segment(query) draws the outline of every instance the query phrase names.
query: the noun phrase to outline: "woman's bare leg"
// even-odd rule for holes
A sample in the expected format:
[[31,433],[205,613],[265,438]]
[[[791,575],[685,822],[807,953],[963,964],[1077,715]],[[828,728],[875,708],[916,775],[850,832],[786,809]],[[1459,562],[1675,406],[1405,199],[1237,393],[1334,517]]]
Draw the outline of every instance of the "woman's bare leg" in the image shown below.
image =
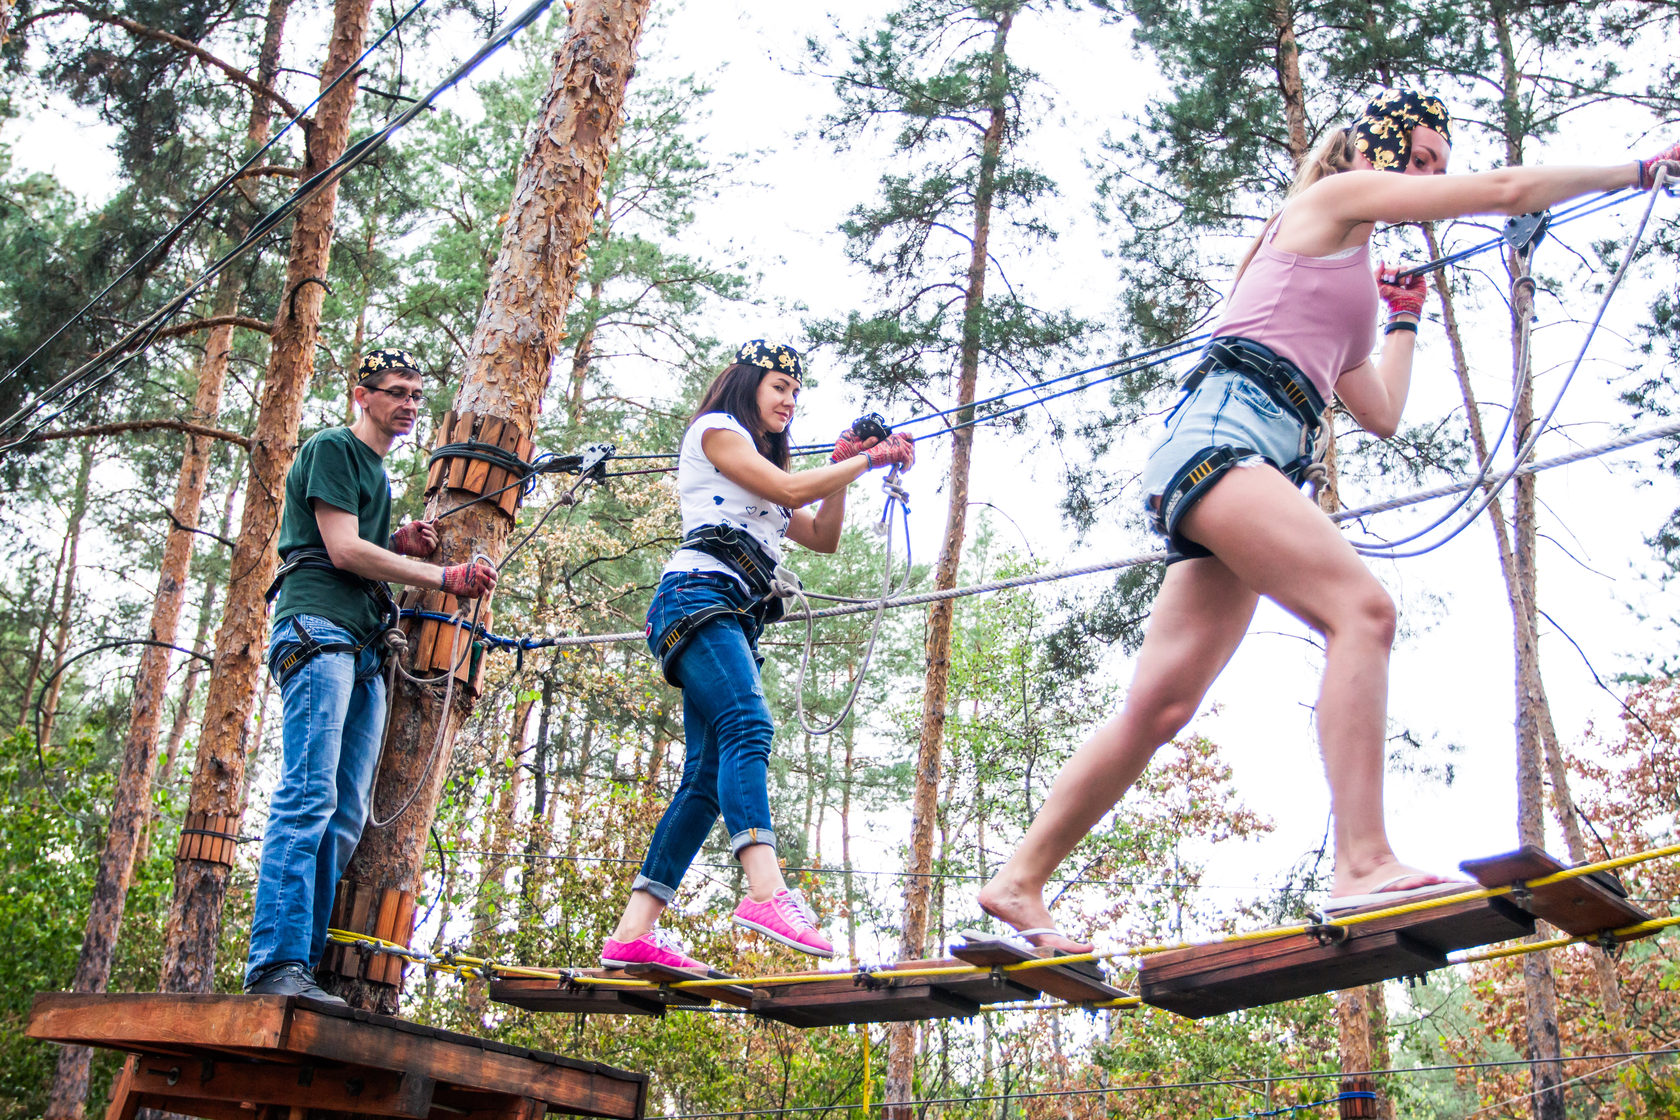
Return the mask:
[[1217,554],[1248,589],[1273,599],[1325,637],[1326,663],[1316,714],[1334,821],[1335,853],[1333,896],[1362,893],[1401,877],[1399,887],[1441,880],[1400,863],[1389,844],[1384,821],[1383,780],[1389,655],[1396,624],[1392,600],[1340,533],[1311,500],[1270,467],[1231,470],[1186,516],[1182,531]]
[[[1093,734],[1066,763],[1016,853],[982,889],[978,899],[982,908],[1019,930],[1053,925],[1043,898],[1044,886],[1059,864],[1135,782],[1154,753],[1188,722],[1247,630],[1257,599],[1219,559],[1204,557],[1171,565],[1155,603],[1129,692],[1119,714]],[[1072,951],[1087,949],[1068,938],[1048,935],[1037,939],[1041,945]]]

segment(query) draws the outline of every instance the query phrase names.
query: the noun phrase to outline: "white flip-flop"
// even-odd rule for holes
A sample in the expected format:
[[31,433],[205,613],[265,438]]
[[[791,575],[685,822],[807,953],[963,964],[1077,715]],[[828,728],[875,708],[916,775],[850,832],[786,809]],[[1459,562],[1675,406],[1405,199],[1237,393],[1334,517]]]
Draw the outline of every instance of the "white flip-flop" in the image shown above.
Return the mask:
[[1467,888],[1475,888],[1477,884],[1460,880],[1449,880],[1401,890],[1386,889],[1392,885],[1415,877],[1417,873],[1408,873],[1379,884],[1376,890],[1366,893],[1328,898],[1318,912],[1322,916],[1375,907],[1389,907],[1437,894],[1458,893]]

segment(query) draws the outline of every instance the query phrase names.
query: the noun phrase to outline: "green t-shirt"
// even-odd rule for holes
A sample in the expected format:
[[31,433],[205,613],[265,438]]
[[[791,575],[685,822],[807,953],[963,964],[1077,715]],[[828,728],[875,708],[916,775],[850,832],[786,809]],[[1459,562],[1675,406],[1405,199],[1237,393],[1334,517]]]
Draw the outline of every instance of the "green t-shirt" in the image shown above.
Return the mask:
[[[358,536],[383,548],[388,544],[391,501],[390,483],[380,456],[346,427],[324,429],[303,444],[286,476],[278,549],[283,559],[290,550],[304,547],[325,548],[311,501],[319,501],[358,516]],[[298,614],[318,615],[345,627],[360,639],[371,635],[381,623],[377,605],[357,584],[327,571],[300,569],[284,579],[274,614],[275,622]]]

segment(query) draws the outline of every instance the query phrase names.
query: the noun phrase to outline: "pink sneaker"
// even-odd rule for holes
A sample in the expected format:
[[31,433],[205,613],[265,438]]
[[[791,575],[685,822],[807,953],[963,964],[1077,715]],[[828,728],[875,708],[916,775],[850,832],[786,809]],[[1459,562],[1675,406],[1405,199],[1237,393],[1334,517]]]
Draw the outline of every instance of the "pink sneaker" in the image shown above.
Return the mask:
[[800,892],[783,888],[765,902],[755,902],[749,896],[742,899],[733,914],[733,923],[755,930],[804,953],[824,958],[833,958],[834,946],[816,929],[816,917]]
[[601,965],[607,968],[620,968],[639,963],[655,964],[670,968],[710,971],[709,966],[686,955],[680,940],[674,933],[656,927],[633,941],[625,942],[609,938],[605,940],[601,954]]

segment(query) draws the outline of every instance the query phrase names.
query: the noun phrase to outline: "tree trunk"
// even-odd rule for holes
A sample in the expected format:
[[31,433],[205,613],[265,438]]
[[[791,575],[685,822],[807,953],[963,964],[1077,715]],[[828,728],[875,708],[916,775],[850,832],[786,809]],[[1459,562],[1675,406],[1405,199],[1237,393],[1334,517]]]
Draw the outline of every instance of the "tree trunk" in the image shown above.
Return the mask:
[[[55,670],[61,665],[69,648],[80,540],[88,503],[89,481],[97,440],[88,440],[82,447],[68,528],[62,580],[52,643],[52,665]],[[43,696],[39,747],[44,751],[50,749],[57,708],[64,682],[64,673],[54,675]]]
[[[16,727],[25,727],[30,723],[32,704],[36,686],[41,678],[47,645],[53,620],[56,616],[56,604],[70,543],[69,533],[63,539],[50,584],[49,594],[36,635],[29,665],[20,695]],[[36,596],[36,588],[30,587],[32,601]]]
[[[248,725],[260,673],[267,611],[264,595],[277,563],[275,544],[285,477],[295,455],[303,401],[310,381],[331,245],[337,183],[324,188],[299,209],[293,228],[285,285],[271,336],[271,348],[252,441],[241,527],[232,557],[229,595],[221,624],[188,806],[189,813],[226,816],[226,831],[236,833],[245,781]],[[168,992],[208,992],[211,987],[230,865],[205,859],[178,859],[160,985]],[[304,180],[316,175],[345,151],[358,82],[353,77],[323,97],[307,131]],[[333,26],[320,82],[324,87],[360,55],[368,24],[371,0],[336,0]]]
[[[188,727],[192,721],[191,706],[198,682],[205,671],[204,663],[196,657],[188,668],[168,737],[165,743],[155,779],[156,785],[165,786],[172,780],[174,765]],[[192,649],[201,656],[207,651],[210,635],[210,624],[215,615],[220,585],[214,581],[206,583]],[[230,536],[235,505],[239,490],[237,477],[230,486],[224,503],[220,534],[225,538]],[[137,858],[144,859],[143,853]]]
[[1295,14],[1291,0],[1272,0],[1270,13],[1277,41],[1275,66],[1280,94],[1283,99],[1290,154],[1294,163],[1298,166],[1308,152],[1310,144],[1306,123],[1304,90],[1299,67],[1299,54],[1294,23]]
[[[625,91],[634,66],[636,44],[651,0],[581,0],[572,8],[568,33],[555,55],[554,73],[520,168],[501,248],[472,340],[456,411],[509,421],[522,432],[531,433],[553,363],[564,341],[563,318],[573,296],[608,161],[622,120]],[[417,884],[427,827],[433,816],[446,767],[424,768],[434,742],[444,758],[473,701],[463,693],[452,711],[442,711],[433,694],[406,684],[398,688],[378,783],[385,789],[421,789],[413,807],[387,828],[365,834],[346,874],[346,880],[372,888],[412,891]],[[474,551],[499,556],[513,523],[497,506],[479,503],[440,523],[440,550],[447,561],[466,561]],[[343,981],[339,991],[357,1007],[390,1011],[397,1007],[397,989],[357,979]],[[439,487],[430,514],[471,496]]]
[[[904,890],[905,908],[900,954],[905,960],[922,957],[928,924],[932,851],[942,764],[942,744],[948,692],[954,603],[949,599],[933,605],[929,613],[922,719],[912,804],[909,876]],[[1007,42],[1014,11],[1006,8],[999,14],[992,46],[990,75],[992,104],[977,177],[971,259],[967,277],[959,374],[957,423],[971,419],[977,384],[991,208],[1009,109],[1003,95],[1006,85]],[[965,534],[974,429],[971,425],[954,433],[947,522],[935,573],[935,589],[948,590],[956,586]],[[913,1095],[916,1024],[903,1022],[890,1027],[885,1101],[909,1101]],[[909,1106],[887,1108],[885,1120],[908,1120]]]
[[[194,538],[206,487],[213,441],[209,437],[188,435],[183,450],[148,635],[164,645],[143,647],[108,831],[97,871],[90,910],[72,986],[77,993],[105,991],[133,869],[149,827],[153,772],[164,705],[167,699],[169,666],[190,574]],[[232,322],[245,286],[247,272],[233,267],[220,274],[210,315],[231,320],[210,330],[201,363],[190,421],[209,426],[217,419],[233,340]],[[45,1114],[51,1118],[80,1116],[87,1090],[92,1049],[73,1046],[61,1049]],[[285,16],[291,0],[271,0],[259,61],[258,82],[270,85],[277,67]],[[270,119],[267,98],[256,97],[248,130],[248,146],[254,148],[266,141]],[[250,223],[244,220],[228,235],[233,242],[242,238]]]

